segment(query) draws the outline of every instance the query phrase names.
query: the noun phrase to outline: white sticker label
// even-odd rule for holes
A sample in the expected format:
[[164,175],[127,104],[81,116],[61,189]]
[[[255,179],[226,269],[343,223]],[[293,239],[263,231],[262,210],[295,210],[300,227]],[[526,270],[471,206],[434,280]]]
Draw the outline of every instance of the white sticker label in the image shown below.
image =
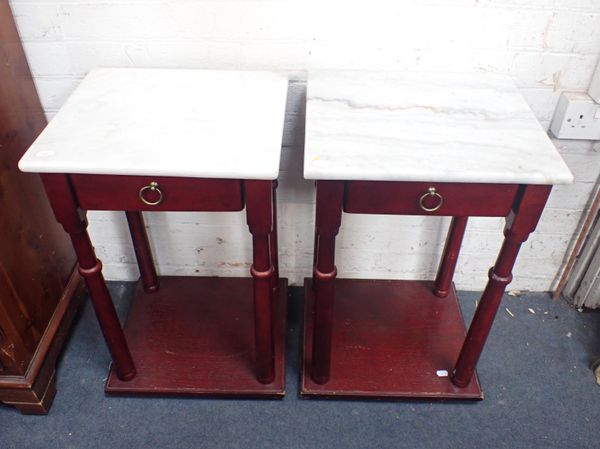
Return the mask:
[[55,152],[52,150],[43,150],[36,153],[36,157],[48,157],[54,155]]

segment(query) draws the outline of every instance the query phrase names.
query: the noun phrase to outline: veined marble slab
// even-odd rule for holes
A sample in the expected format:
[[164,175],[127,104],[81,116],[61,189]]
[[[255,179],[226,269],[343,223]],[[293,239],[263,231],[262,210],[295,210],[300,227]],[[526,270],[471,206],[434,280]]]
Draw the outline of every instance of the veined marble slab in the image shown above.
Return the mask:
[[46,172],[127,175],[151,175],[219,178],[273,179],[278,176],[288,81],[285,75],[267,72],[121,68],[117,69],[96,69],[90,72],[20,161],[19,168],[27,172]]
[[307,98],[304,176],[309,179],[462,182],[543,184],[567,184],[573,182],[573,176],[510,78],[505,76],[480,73],[464,74],[336,71],[309,73]]

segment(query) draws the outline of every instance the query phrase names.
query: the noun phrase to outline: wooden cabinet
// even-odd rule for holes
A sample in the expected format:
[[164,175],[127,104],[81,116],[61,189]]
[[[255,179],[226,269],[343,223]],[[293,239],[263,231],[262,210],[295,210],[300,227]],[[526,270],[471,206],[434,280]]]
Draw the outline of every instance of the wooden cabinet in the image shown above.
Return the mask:
[[0,0],[0,402],[13,405],[24,413],[47,413],[55,392],[54,381],[55,363],[75,310],[79,278],[74,272],[76,260],[67,233],[56,223],[43,189],[39,176],[21,173],[17,167],[18,160],[44,127],[46,122],[7,0]]

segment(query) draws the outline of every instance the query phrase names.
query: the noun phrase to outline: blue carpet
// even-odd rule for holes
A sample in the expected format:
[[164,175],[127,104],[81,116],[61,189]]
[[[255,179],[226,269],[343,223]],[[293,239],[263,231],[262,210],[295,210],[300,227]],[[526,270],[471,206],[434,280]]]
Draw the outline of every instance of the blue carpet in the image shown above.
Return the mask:
[[[294,287],[291,291],[288,342],[287,395],[284,401],[127,398],[104,397],[103,388],[109,364],[109,357],[89,303],[83,308],[59,366],[56,399],[48,417],[24,416],[9,407],[0,407],[0,449],[42,448],[46,449],[223,448],[277,448],[281,449],[320,448],[478,448],[599,448],[598,425],[600,421],[600,386],[596,385],[589,363],[600,354],[600,313],[575,311],[562,303],[553,306],[547,294],[529,294],[519,297],[505,297],[478,369],[485,396],[482,402],[452,402],[404,401],[398,402],[307,400],[298,398],[299,325],[301,321],[302,290]],[[124,317],[133,289],[133,283],[111,283],[110,288],[120,313]],[[478,294],[463,291],[459,294],[466,321],[471,319]]]

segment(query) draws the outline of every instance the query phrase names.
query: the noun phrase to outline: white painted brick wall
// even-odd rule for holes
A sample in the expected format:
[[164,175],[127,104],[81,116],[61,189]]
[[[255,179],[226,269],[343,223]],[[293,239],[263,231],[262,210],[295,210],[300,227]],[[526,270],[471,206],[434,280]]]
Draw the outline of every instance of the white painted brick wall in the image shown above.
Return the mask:
[[[291,80],[280,174],[279,207],[281,272],[297,285],[311,273],[314,194],[312,184],[302,179],[303,121],[306,71],[315,68],[350,68],[451,71],[474,70],[508,73],[514,78],[542,125],[548,127],[560,90],[586,90],[600,54],[600,0],[408,0],[404,1],[194,0],[12,0],[11,4],[45,110],[50,119],[88,71],[97,66],[269,69],[289,73]],[[425,278],[434,276],[449,220],[444,218],[363,216],[344,215],[337,251],[339,270],[341,276],[384,278]],[[244,214],[158,213],[146,215],[153,247],[161,274],[247,275],[252,256]],[[512,288],[546,290],[553,286],[600,170],[600,148],[589,142],[555,142],[576,177],[575,185],[555,188],[536,234],[523,247]],[[477,218],[470,221],[456,276],[458,288],[477,290],[482,288],[501,241],[502,220]],[[90,230],[108,279],[133,279],[138,276],[123,214],[90,212]]]

